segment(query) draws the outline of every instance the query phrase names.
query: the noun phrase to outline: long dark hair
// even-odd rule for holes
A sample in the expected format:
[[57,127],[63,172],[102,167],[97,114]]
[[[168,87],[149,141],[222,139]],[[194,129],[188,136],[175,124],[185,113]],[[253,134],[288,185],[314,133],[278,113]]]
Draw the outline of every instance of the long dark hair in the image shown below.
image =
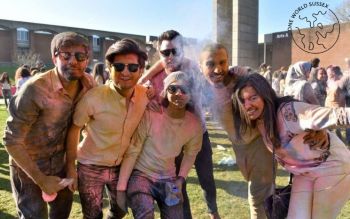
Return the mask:
[[21,78],[30,77],[31,75],[30,76],[30,72],[27,68],[21,67],[20,67],[16,70],[15,74],[15,78],[16,82]]
[[311,83],[315,82],[319,82],[318,77],[318,72],[321,71],[322,71],[327,75],[325,68],[321,67],[317,67],[319,68],[313,68],[310,73],[309,82]]
[[288,96],[284,97],[278,97],[274,91],[271,86],[265,78],[259,74],[253,73],[239,80],[234,88],[233,101],[233,107],[234,127],[236,131],[236,136],[238,139],[242,139],[241,135],[245,133],[249,127],[256,127],[256,121],[251,121],[247,115],[240,97],[242,89],[248,86],[252,87],[263,100],[264,102],[264,108],[262,113],[262,117],[264,124],[266,132],[266,137],[271,140],[272,144],[277,148],[280,147],[280,141],[277,126],[277,111],[280,105],[289,102],[294,101],[293,97]]
[[93,68],[92,73],[93,78],[95,79],[99,76],[101,76],[103,80],[103,84],[104,84],[106,80],[104,74],[104,64],[100,62],[98,63],[96,63]]
[[3,72],[0,79],[0,83],[4,83],[5,81],[9,82],[7,83],[10,84],[9,74],[8,76],[7,72]]

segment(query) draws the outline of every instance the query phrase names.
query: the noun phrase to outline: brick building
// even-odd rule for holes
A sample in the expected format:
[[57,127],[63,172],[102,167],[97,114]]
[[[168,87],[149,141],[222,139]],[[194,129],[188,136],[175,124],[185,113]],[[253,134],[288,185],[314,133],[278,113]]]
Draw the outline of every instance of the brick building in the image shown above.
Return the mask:
[[111,44],[120,39],[127,37],[131,38],[138,42],[142,47],[146,47],[146,36],[114,32],[96,30],[79,28],[68,27],[53,25],[17,21],[13,21],[0,19],[0,65],[11,65],[17,62],[18,56],[26,53],[39,54],[42,61],[46,64],[51,65],[50,43],[55,34],[66,31],[71,31],[79,33],[87,37],[90,42],[90,48],[92,52],[90,55],[90,61],[103,61],[105,52]]
[[[278,32],[270,34],[265,35],[265,44],[259,44],[259,62],[261,63],[265,61],[267,64],[272,66],[273,70],[279,69],[282,66],[287,66],[298,61],[308,61],[316,57],[318,57],[321,61],[319,66],[326,67],[329,65],[336,65],[340,66],[342,70],[346,70],[347,68],[345,61],[345,58],[350,58],[350,45],[349,41],[350,31],[350,22],[346,23],[340,24],[340,32],[339,37],[337,41],[333,47],[327,51],[322,53],[316,54],[309,53],[302,50],[296,45],[292,38],[291,33],[287,31],[283,32]],[[311,29],[306,37],[310,37]]]

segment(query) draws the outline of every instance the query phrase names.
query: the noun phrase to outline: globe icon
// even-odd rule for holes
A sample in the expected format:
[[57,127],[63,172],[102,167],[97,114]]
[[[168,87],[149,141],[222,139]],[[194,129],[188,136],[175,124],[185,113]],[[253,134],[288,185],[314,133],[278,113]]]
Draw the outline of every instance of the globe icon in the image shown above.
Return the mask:
[[322,53],[327,51],[331,49],[336,43],[339,37],[340,31],[340,25],[338,19],[334,13],[334,12],[327,8],[314,6],[315,7],[307,7],[302,10],[296,11],[292,14],[290,22],[289,31],[292,31],[292,37],[295,44],[302,50],[309,53],[316,54]]

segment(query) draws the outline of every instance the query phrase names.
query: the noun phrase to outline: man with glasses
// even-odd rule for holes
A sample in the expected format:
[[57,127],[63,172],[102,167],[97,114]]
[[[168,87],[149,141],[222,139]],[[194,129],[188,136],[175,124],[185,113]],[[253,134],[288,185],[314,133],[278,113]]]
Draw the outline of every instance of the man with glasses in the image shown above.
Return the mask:
[[[154,110],[159,110],[159,105],[160,101],[159,95],[164,88],[163,81],[167,75],[179,70],[188,73],[195,83],[191,90],[193,96],[192,101],[194,102],[195,112],[199,118],[201,118],[203,130],[204,130],[203,135],[202,147],[196,158],[195,166],[199,182],[203,190],[208,209],[208,212],[211,218],[216,219],[220,218],[217,207],[216,198],[216,188],[213,173],[212,151],[208,133],[205,126],[205,119],[201,109],[202,77],[198,66],[192,61],[184,57],[183,40],[182,36],[176,30],[170,30],[161,34],[158,40],[158,48],[160,57],[160,61],[145,75],[144,75],[140,81],[141,83],[149,80],[152,87],[155,93],[155,98],[150,103],[149,107]],[[184,213],[184,218],[188,219],[193,217],[191,215],[190,205],[186,190],[186,185],[183,188],[184,201],[183,205]],[[181,161],[181,155],[177,160],[177,168],[179,168]]]
[[[69,217],[73,198],[73,193],[61,183],[62,178],[67,177],[65,167],[65,142],[67,130],[71,120],[73,110],[76,103],[93,84],[93,79],[83,71],[88,64],[89,50],[89,42],[85,37],[73,32],[66,32],[55,35],[51,43],[51,50],[52,58],[55,68],[30,79],[11,100],[9,106],[9,116],[4,137],[4,145],[10,156],[10,168],[11,184],[18,212],[19,218],[53,218],[61,219]],[[48,206],[42,198],[42,192],[51,195],[57,194],[55,199],[48,203],[50,207],[48,212]]]
[[[121,209],[117,204],[117,200],[123,197],[117,197],[117,188],[119,169],[124,153],[129,145],[131,137],[137,127],[140,120],[148,103],[148,99],[146,93],[146,88],[140,85],[136,85],[138,80],[143,72],[147,58],[146,53],[140,49],[139,45],[134,41],[130,39],[122,39],[109,47],[105,56],[107,65],[111,74],[111,80],[104,85],[93,88],[80,100],[75,109],[72,126],[69,130],[67,141],[67,159],[68,173],[75,179],[73,184],[70,188],[75,191],[78,187],[84,218],[102,218],[102,203],[103,192],[105,187],[109,199],[110,207],[108,214],[108,218],[122,218],[125,214],[126,209]],[[83,140],[79,143],[80,131],[83,127]],[[76,158],[78,161],[77,172],[75,162]]]

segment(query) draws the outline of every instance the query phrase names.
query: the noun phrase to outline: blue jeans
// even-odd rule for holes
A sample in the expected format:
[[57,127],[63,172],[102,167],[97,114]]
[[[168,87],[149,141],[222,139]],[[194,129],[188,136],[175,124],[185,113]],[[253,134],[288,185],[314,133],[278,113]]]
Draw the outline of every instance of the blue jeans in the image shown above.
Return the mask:
[[117,187],[119,172],[119,166],[109,167],[105,166],[89,165],[78,163],[78,187],[84,218],[89,219],[102,219],[103,215],[102,209],[103,207],[103,191],[106,186],[110,207],[109,212],[107,218],[112,219],[123,218],[125,214],[118,206],[116,201],[117,199]]
[[[217,209],[216,196],[216,189],[215,182],[213,174],[213,169],[212,150],[208,132],[206,131],[203,135],[202,147],[197,156],[194,164],[200,185],[204,193],[205,200],[208,208],[208,213],[215,213],[219,210]],[[186,182],[183,188],[183,193],[184,201],[183,205],[184,213],[184,218],[188,219],[192,219],[189,200],[186,189]],[[183,156],[182,152],[176,159],[177,174],[180,169],[181,162]]]
[[[11,185],[16,204],[17,209],[19,218],[24,219],[62,219],[69,218],[70,213],[73,199],[73,193],[67,188],[62,190],[57,193],[58,194],[55,200],[47,204],[42,198],[42,191],[39,186],[34,183],[19,167],[10,165],[10,171]],[[63,178],[65,177],[65,172],[61,170],[61,172],[54,175]],[[50,206],[50,210],[48,212],[48,205]]]
[[156,201],[160,210],[161,218],[164,219],[183,219],[183,212],[182,203],[177,204],[173,206],[167,206],[164,201],[165,191],[164,186],[160,188],[160,185],[164,185],[165,182],[169,181],[173,181],[176,179],[171,179],[155,180],[150,178],[145,174],[138,170],[134,170],[131,175],[128,184],[127,194],[128,204],[132,211],[133,215],[135,219],[154,219],[154,200]]

